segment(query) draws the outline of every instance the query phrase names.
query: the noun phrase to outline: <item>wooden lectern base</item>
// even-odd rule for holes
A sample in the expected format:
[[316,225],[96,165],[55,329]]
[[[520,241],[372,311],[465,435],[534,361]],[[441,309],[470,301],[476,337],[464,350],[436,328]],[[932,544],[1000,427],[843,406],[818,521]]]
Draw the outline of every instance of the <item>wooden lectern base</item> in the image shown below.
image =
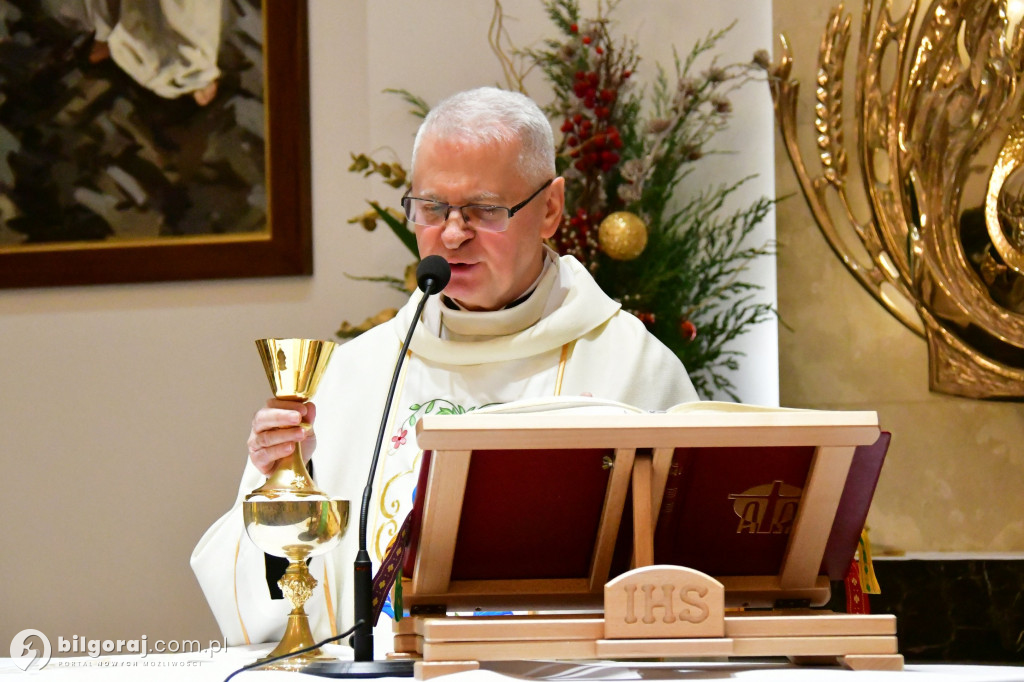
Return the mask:
[[680,660],[713,657],[766,657],[783,656],[800,665],[841,665],[853,670],[902,670],[904,658],[898,653],[895,619],[892,615],[852,615],[804,611],[769,611],[729,614],[724,617],[725,637],[705,638],[649,639],[604,639],[604,617],[514,616],[485,617],[435,616],[405,618],[397,626],[396,646],[408,647],[403,653],[422,657],[415,665],[415,677],[420,680],[478,668],[481,661],[547,659],[574,660],[661,658]]
[[724,611],[721,583],[697,571],[678,567],[650,566],[627,572],[605,586],[605,614],[593,616],[533,615],[481,617],[471,616],[412,616],[396,624],[396,652],[421,657],[414,667],[417,680],[478,668],[481,661],[549,659],[565,660],[688,659],[715,657],[786,657],[798,664],[838,664],[854,670],[900,670],[904,659],[898,652],[894,615],[851,615],[809,610]]

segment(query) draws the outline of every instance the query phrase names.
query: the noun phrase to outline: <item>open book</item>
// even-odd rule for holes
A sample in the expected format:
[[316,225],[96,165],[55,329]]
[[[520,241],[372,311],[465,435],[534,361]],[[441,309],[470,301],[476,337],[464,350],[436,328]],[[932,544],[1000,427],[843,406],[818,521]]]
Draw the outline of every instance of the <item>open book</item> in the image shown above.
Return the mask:
[[[586,396],[557,396],[552,397],[525,399],[476,409],[475,414],[527,414],[532,413],[571,414],[638,414],[655,413],[621,402]],[[791,412],[813,412],[805,409],[770,407],[748,404],[719,401],[695,401],[677,404],[663,413],[709,412],[726,413],[745,413],[768,412],[784,413]]]

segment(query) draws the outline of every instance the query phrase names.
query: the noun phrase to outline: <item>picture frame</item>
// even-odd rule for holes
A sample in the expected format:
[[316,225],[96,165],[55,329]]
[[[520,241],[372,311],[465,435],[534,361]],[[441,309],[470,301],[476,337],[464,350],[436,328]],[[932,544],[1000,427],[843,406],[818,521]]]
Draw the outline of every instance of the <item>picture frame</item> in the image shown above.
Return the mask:
[[0,288],[20,288],[301,275],[312,275],[311,193],[307,0],[262,0],[263,48],[264,168],[267,230],[258,232],[86,241],[53,242],[0,246]]

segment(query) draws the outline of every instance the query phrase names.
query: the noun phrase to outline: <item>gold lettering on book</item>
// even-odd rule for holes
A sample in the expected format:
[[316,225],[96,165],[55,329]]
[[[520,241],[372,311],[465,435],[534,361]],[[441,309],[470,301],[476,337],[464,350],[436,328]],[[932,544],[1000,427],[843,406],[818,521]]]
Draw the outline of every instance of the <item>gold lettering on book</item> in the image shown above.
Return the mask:
[[729,499],[734,500],[733,510],[739,518],[737,533],[788,535],[792,528],[802,495],[802,489],[785,483],[779,479],[771,483],[752,487],[741,493],[729,495]]
[[630,571],[607,583],[605,587],[605,637],[611,639],[724,637],[724,590],[721,583],[701,572],[678,566],[651,566]]

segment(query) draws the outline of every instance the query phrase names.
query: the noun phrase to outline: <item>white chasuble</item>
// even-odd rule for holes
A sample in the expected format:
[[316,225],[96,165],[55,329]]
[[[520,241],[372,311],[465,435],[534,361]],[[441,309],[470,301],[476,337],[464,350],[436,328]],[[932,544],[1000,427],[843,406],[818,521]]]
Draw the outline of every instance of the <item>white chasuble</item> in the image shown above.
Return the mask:
[[[646,331],[642,323],[605,295],[578,261],[546,252],[546,265],[531,295],[511,308],[491,312],[471,312],[449,309],[439,296],[428,301],[407,356],[388,420],[373,487],[367,543],[375,569],[411,507],[421,454],[415,442],[415,423],[426,414],[469,413],[485,406],[529,398],[587,395],[631,404],[646,410],[659,410],[698,398],[678,358]],[[335,350],[315,398],[317,446],[313,456],[317,486],[329,496],[350,500],[352,508],[348,528],[337,550],[311,561],[310,572],[321,583],[305,606],[316,639],[348,628],[353,621],[352,569],[358,543],[359,507],[395,362],[421,294],[416,293],[394,318]],[[235,506],[203,536],[192,555],[192,565],[228,644],[279,640],[290,608],[285,601],[269,599],[263,556],[244,534],[240,504],[244,495],[262,483],[264,477],[248,462]],[[390,625],[383,616],[374,634],[378,655],[391,649]]]

